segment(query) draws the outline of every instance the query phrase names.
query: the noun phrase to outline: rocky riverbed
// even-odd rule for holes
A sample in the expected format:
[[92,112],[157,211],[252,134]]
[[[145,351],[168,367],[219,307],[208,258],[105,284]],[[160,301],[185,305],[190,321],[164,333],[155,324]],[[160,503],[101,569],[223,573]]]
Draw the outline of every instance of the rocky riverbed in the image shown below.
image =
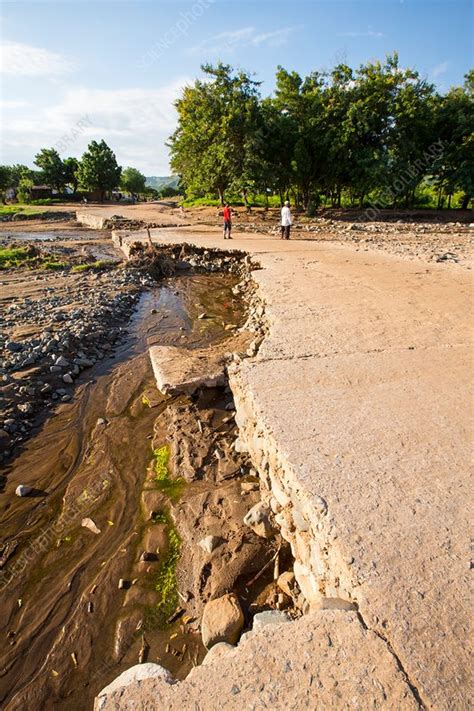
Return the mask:
[[71,400],[75,382],[82,372],[110,354],[123,337],[125,328],[142,290],[155,284],[153,279],[144,274],[102,262],[83,262],[84,268],[70,261],[70,256],[56,253],[54,258],[63,260],[58,268],[8,269],[0,273],[0,301],[4,317],[0,348],[0,359],[2,414],[0,422],[0,445],[3,458],[8,458],[15,445],[24,440],[36,423],[36,417],[59,402]]
[[[97,266],[74,235],[31,251],[32,262],[7,268],[1,274],[5,320],[1,347],[4,465],[0,578],[5,611],[1,662],[4,673],[0,693],[5,709],[29,707],[83,709],[91,706],[94,695],[119,673],[137,662],[153,661],[170,670],[176,678],[184,678],[216,640],[234,642],[258,612],[274,609],[298,616],[304,603],[291,572],[292,560],[288,544],[280,538],[271,509],[260,502],[259,481],[246,456],[239,451],[232,396],[224,378],[215,387],[161,394],[154,383],[147,349],[164,346],[209,354],[205,368],[254,353],[262,336],[262,309],[257,303],[244,310],[253,292],[242,255],[211,255],[206,249],[186,254],[181,250],[148,253],[140,248],[125,269],[108,241],[102,245],[110,263]],[[44,261],[63,259],[61,268],[49,270]],[[211,266],[213,271],[236,272],[235,276],[204,274]],[[178,272],[183,276],[162,279],[159,286],[155,277]],[[227,606],[238,616],[229,622]]]

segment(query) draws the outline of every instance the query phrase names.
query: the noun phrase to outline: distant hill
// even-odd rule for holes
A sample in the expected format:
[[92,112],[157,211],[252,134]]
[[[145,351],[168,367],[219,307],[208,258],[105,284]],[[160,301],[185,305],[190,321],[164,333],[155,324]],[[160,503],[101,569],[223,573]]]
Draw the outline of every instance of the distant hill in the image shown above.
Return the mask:
[[146,178],[146,186],[159,190],[165,187],[171,187],[175,189],[179,188],[178,187],[179,179],[177,176],[150,176]]

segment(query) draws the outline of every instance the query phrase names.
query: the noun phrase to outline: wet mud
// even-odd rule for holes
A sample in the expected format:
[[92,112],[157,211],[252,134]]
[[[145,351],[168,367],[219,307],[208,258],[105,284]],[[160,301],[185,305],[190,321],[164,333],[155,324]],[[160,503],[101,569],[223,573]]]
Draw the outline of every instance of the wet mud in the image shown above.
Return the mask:
[[[89,709],[96,693],[127,667],[140,661],[157,661],[182,679],[204,656],[197,619],[208,598],[232,588],[239,590],[246,613],[273,594],[270,562],[278,542],[259,539],[251,532],[242,531],[242,517],[259,496],[249,464],[231,448],[236,435],[231,394],[226,388],[203,391],[190,398],[165,398],[156,390],[146,349],[152,344],[176,344],[197,347],[224,343],[245,320],[244,307],[231,291],[237,278],[220,275],[191,275],[168,280],[151,292],[144,293],[124,345],[78,380],[77,398],[59,408],[6,471],[7,486],[0,499],[2,540],[0,552],[1,637],[0,660],[0,703],[3,709]],[[227,545],[208,553],[198,544],[203,537],[218,534]],[[18,498],[12,493],[20,483],[34,488],[30,497]],[[269,573],[253,580],[264,565]]]

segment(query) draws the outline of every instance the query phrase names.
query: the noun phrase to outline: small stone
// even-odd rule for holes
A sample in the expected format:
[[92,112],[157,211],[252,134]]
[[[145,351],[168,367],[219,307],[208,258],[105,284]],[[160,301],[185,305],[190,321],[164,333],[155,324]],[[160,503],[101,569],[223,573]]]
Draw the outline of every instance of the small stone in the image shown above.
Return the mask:
[[259,490],[259,483],[257,482],[242,482],[241,485],[241,492],[246,493]]
[[81,526],[82,526],[89,529],[89,530],[95,534],[100,534],[100,529],[99,529],[91,518],[84,518],[81,522]]
[[243,520],[244,524],[248,526],[259,536],[265,538],[271,538],[274,534],[273,528],[270,521],[270,508],[263,502],[259,502],[249,510]]
[[56,366],[63,367],[67,367],[69,366],[69,362],[65,357],[61,356],[60,356],[56,359],[55,364]]
[[209,535],[201,540],[198,544],[203,550],[210,554],[219,544],[221,540],[220,538],[212,535]]
[[33,490],[33,488],[29,486],[25,485],[18,485],[15,491],[15,494],[19,497],[24,497],[29,495]]
[[277,585],[287,596],[292,597],[294,593],[296,583],[295,576],[293,571],[286,571],[280,575],[277,580]]
[[62,376],[62,378],[63,382],[67,384],[71,384],[74,382],[72,376],[68,373],[67,373]]
[[214,662],[227,654],[232,651],[236,648],[234,646],[225,642],[220,642],[214,645],[213,645],[202,662],[202,666],[207,666],[214,663]]

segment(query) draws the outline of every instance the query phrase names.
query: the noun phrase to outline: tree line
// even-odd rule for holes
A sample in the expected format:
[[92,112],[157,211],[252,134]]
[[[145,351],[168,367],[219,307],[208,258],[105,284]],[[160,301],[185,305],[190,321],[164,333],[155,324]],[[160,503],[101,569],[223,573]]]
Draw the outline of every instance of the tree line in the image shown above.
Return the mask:
[[396,52],[383,61],[369,62],[355,70],[341,63],[328,72],[315,71],[305,77],[278,66],[275,93],[262,99],[259,83],[246,71],[235,71],[227,64],[202,65],[206,78],[186,87],[177,101],[178,125],[169,142],[172,169],[179,175],[187,196],[218,196],[222,204],[226,195],[240,195],[246,205],[251,194],[278,195],[281,202],[290,197],[309,212],[321,204],[334,206],[375,204],[380,207],[411,207],[416,204],[420,187],[427,184],[436,192],[439,206],[450,205],[453,194],[459,196],[459,207],[467,208],[474,192],[474,69],[466,75],[464,85],[452,88],[443,95],[411,68],[401,68]]
[[34,184],[45,184],[61,194],[68,186],[74,195],[78,190],[98,192],[101,200],[105,198],[106,193],[119,187],[123,190],[132,194],[140,194],[146,192],[145,177],[138,169],[130,167],[123,169],[118,165],[115,154],[103,139],[101,142],[92,141],[80,160],[72,157],[62,159],[55,148],[43,148],[35,157],[34,163],[40,169],[36,172],[24,165],[0,166],[0,189],[3,200],[8,189],[14,189],[20,202],[27,202]]

